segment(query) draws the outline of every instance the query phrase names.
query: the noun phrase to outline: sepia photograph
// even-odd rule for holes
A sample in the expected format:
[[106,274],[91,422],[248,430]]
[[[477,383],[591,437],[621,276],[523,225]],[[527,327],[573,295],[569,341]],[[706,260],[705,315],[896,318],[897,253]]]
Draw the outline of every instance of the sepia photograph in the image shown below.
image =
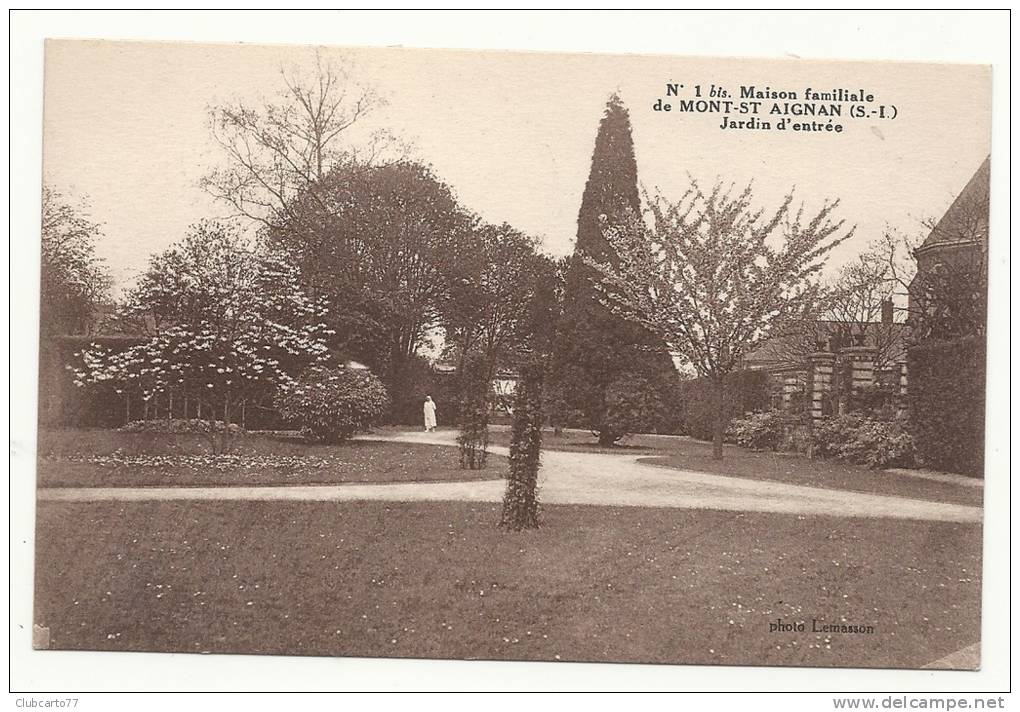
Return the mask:
[[989,268],[990,223],[992,70],[977,64],[51,39],[45,43],[41,223],[38,412],[32,643],[35,650],[697,665],[975,670],[981,668],[984,483],[1009,471],[985,465],[985,387],[987,333]]

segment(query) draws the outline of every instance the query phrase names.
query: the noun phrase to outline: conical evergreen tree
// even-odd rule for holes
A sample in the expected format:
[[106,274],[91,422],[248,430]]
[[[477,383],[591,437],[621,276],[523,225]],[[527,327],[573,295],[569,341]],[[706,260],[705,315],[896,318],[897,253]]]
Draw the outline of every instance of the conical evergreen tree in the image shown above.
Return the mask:
[[661,429],[662,407],[648,408],[649,396],[658,399],[672,390],[677,375],[663,343],[646,330],[611,313],[599,300],[593,283],[598,274],[583,261],[586,256],[599,262],[614,261],[615,253],[603,234],[600,223],[603,215],[611,223],[640,210],[636,163],[629,113],[615,93],[609,100],[597,133],[589,177],[582,198],[574,253],[566,280],[563,315],[552,372],[553,414],[555,424],[589,428],[598,435],[600,444],[610,445],[628,432]]

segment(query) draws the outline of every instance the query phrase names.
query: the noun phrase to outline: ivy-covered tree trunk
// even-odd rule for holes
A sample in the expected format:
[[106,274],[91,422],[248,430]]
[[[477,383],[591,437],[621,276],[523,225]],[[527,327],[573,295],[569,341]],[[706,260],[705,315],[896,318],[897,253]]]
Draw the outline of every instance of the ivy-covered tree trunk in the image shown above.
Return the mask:
[[532,362],[522,367],[514,399],[512,435],[510,450],[510,469],[507,487],[504,497],[500,527],[515,531],[537,528],[539,524],[538,514],[537,476],[540,465],[541,442],[544,417],[542,397],[543,379],[543,368],[540,363]]
[[484,468],[487,460],[490,378],[490,370],[484,359],[478,355],[472,354],[465,358],[459,375],[460,405],[460,432],[457,439],[459,450],[461,468],[475,470]]

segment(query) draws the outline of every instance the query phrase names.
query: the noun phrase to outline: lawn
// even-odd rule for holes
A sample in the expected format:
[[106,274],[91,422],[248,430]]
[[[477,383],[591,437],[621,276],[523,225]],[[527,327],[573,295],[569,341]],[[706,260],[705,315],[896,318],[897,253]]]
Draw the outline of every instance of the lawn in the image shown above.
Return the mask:
[[484,470],[466,470],[459,467],[457,450],[453,447],[389,442],[353,441],[340,445],[309,445],[295,438],[261,435],[237,437],[228,455],[210,455],[207,441],[201,436],[119,432],[107,430],[62,431],[44,431],[40,434],[37,484],[41,487],[182,486],[284,485],[448,481],[503,478],[507,469],[507,458],[492,456]]
[[[460,503],[66,503],[42,502],[38,509],[35,623],[49,629],[52,648],[150,651],[692,663],[898,667],[920,666],[979,640],[981,528],[976,525],[663,509],[548,506],[541,530],[516,536],[497,529],[497,506]],[[873,634],[811,633],[811,619],[874,626]],[[777,619],[807,622],[807,632],[769,633],[768,623]]]
[[[910,498],[979,506],[983,504],[983,489],[937,482],[879,470],[874,470],[834,460],[812,459],[793,453],[756,452],[733,445],[724,446],[724,460],[712,459],[712,444],[685,437],[646,435],[630,435],[617,447],[610,449],[599,447],[595,438],[579,431],[567,431],[558,436],[549,429],[543,433],[543,448],[564,451],[642,455],[641,462],[664,467],[816,487],[906,497]],[[508,445],[510,432],[498,431],[492,437],[493,444]]]

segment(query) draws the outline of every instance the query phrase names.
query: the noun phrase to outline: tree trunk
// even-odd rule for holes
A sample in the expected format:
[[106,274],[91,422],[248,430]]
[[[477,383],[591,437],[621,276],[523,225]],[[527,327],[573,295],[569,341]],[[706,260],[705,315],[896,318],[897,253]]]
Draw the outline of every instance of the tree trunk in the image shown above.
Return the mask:
[[723,459],[723,438],[725,426],[725,384],[723,380],[719,379],[714,381],[715,415],[713,433],[713,459],[719,460]]

